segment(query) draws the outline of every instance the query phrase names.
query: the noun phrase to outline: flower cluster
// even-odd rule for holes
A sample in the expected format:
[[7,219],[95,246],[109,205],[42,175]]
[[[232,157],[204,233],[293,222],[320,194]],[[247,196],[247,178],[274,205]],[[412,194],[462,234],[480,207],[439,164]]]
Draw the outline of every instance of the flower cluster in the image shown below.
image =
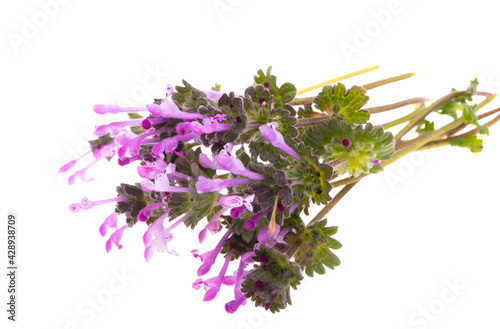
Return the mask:
[[[342,246],[333,237],[338,227],[326,227],[325,213],[361,178],[381,171],[385,165],[410,151],[416,151],[457,130],[463,120],[447,130],[422,129],[422,125],[417,125],[418,139],[406,142],[400,151],[396,146],[401,136],[384,130],[392,125],[374,126],[368,122],[373,111],[362,109],[367,102],[366,88],[354,86],[347,91],[343,84],[328,85],[314,98],[297,98],[297,89],[289,82],[278,87],[276,77],[259,70],[254,83],[241,94],[219,92],[219,86],[210,90],[198,90],[183,80],[183,86],[166,86],[166,96],[142,107],[121,107],[117,105],[94,105],[94,113],[101,114],[128,113],[129,120],[112,122],[95,128],[96,139],[90,142],[93,160],[69,176],[68,181],[71,185],[78,179],[87,181],[86,170],[100,160],[116,158],[119,166],[136,165],[139,178],[135,185],[119,184],[116,197],[93,202],[86,198],[71,205],[70,210],[74,212],[113,202],[115,208],[99,227],[100,234],[108,239],[105,245],[107,253],[115,247],[120,249],[124,232],[136,226],[143,227],[144,259],[149,262],[160,253],[180,254],[172,249],[175,228],[182,225],[198,230],[198,241],[203,244],[208,233],[220,236],[213,250],[200,253],[197,248],[191,251],[193,256],[201,261],[192,288],[205,290],[203,301],[213,300],[223,285],[234,286],[234,299],[225,303],[227,313],[233,313],[250,298],[257,305],[275,312],[291,304],[290,287],[296,290],[305,272],[308,276],[325,273],[325,267],[333,269],[341,263],[332,251]],[[327,206],[307,225],[301,217],[308,214],[311,203]],[[472,142],[477,150],[477,138],[470,142],[471,136],[456,136],[462,140],[449,140],[448,144],[469,147]],[[424,102],[422,108],[406,121],[414,126],[426,117]],[[447,101],[463,104],[475,91],[475,87]],[[218,258],[225,258],[222,267],[214,277],[206,278]],[[479,125],[475,111],[481,106],[468,106],[467,114],[475,125]],[[433,108],[436,113],[447,114],[443,109],[455,108],[447,102]],[[81,159],[76,159],[61,167],[60,173],[71,170]],[[345,186],[332,201],[330,194],[333,187]],[[237,264],[232,275],[229,269],[233,261]],[[124,224],[119,224],[120,216],[124,217]]]

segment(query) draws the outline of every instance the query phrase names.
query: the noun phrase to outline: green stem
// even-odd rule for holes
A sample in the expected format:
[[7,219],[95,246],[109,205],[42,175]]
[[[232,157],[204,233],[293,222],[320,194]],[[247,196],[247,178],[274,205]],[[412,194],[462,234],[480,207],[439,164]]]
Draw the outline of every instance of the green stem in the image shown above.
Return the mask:
[[397,76],[381,80],[371,83],[363,85],[362,87],[366,90],[372,89],[380,86],[406,79],[416,74],[414,73],[410,73],[406,74],[400,75]]
[[[336,194],[332,200],[324,207],[321,210],[312,220],[308,223],[307,228],[314,226],[317,222],[321,221],[346,194],[355,186],[357,181],[346,186]],[[286,253],[288,260],[292,258],[300,246],[302,242],[295,242]]]
[[317,96],[312,96],[314,97],[295,98],[290,102],[288,104],[292,106],[303,105],[307,103],[311,103],[315,100],[313,99]]
[[467,91],[456,91],[444,96],[433,103],[428,107],[418,111],[415,111],[413,117],[406,126],[402,129],[398,133],[395,137],[395,140],[398,141],[412,129],[421,121],[424,120],[427,115],[433,112],[439,108],[447,102],[457,97],[464,95]]
[[298,128],[303,127],[314,125],[317,123],[322,122],[327,122],[331,119],[330,116],[325,116],[323,117],[318,117],[308,118],[298,119],[296,124],[294,124],[294,127]]
[[422,105],[422,106],[418,108],[414,111],[400,118],[387,123],[381,125],[384,130],[397,126],[410,120],[419,112],[424,108],[425,108],[425,105]]
[[[455,98],[464,95],[468,91],[456,91],[448,94],[439,99],[433,103],[428,107],[414,112],[413,117],[407,125],[394,137],[397,142],[420,122],[425,119],[426,116],[440,108],[441,106]],[[497,96],[490,93],[484,92],[473,92],[473,95],[478,95],[487,97],[485,105],[491,101]]]
[[405,100],[395,103],[382,106],[375,107],[369,108],[363,108],[371,114],[379,113],[389,111],[398,108],[413,104],[423,104],[426,102],[431,102],[433,101],[429,99],[424,97],[419,97],[417,98],[413,98]]
[[[476,128],[472,130],[463,134],[449,137],[445,139],[441,139],[432,141],[424,145],[417,150],[421,151],[440,147],[444,146],[449,145],[454,138],[465,138],[477,135],[480,129]],[[493,119],[482,125],[489,128],[495,124],[500,120],[500,114]],[[500,111],[500,107],[499,109],[485,113],[482,117],[495,113]],[[451,132],[447,133],[450,134]],[[480,118],[481,120],[481,115]]]

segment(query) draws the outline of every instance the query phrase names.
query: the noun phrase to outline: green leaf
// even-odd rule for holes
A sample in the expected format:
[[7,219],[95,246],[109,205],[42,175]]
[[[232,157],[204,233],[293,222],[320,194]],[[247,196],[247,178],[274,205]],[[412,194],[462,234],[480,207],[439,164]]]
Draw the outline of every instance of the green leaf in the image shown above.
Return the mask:
[[346,88],[342,83],[337,83],[336,85],[330,86],[324,86],[322,90],[314,100],[315,106],[320,110],[328,113],[339,120],[344,120],[346,123],[351,125],[368,122],[370,115],[368,111],[359,109],[366,104],[369,98],[366,94],[366,90],[362,87],[354,86],[347,91]]
[[456,137],[451,139],[450,145],[453,146],[457,146],[467,148],[472,152],[474,153],[478,153],[482,151],[483,147],[482,143],[483,143],[482,139],[478,139],[477,136],[471,136],[464,138]]
[[431,122],[427,120],[422,120],[424,121],[419,122],[417,126],[416,127],[416,133],[421,134],[425,133],[426,132],[431,131],[435,129],[434,124],[434,122]]
[[297,91],[294,85],[288,82],[278,87],[277,82],[277,77],[271,74],[271,68],[273,68],[269,66],[265,74],[262,70],[258,71],[256,76],[254,76],[254,80],[256,84],[261,84],[266,88],[273,94],[276,105],[275,107],[284,108],[284,104],[288,103],[295,98]]
[[207,96],[204,92],[193,87],[187,82],[183,80],[184,87],[180,86],[175,87],[176,91],[171,95],[172,99],[179,107],[182,111],[189,112],[196,112],[199,106],[204,106],[215,103],[207,98]]
[[312,228],[298,228],[298,240],[301,243],[295,255],[295,259],[300,266],[304,269],[306,274],[312,277],[316,273],[320,275],[326,273],[325,266],[331,269],[333,269],[341,263],[339,258],[330,249],[340,249],[342,245],[336,240],[331,237],[333,235],[337,232],[337,227],[325,227],[327,222],[326,219],[316,223]]
[[304,161],[298,161],[294,160],[293,163],[283,164],[279,166],[289,180],[295,181],[291,188],[294,196],[294,202],[298,202],[302,203],[311,197],[313,203],[318,204],[325,204],[332,199],[329,194],[332,188],[328,181],[332,177],[333,171],[332,167],[326,164],[320,164],[318,157],[313,155],[311,147],[306,147],[300,143],[297,152]]
[[313,147],[313,154],[328,162],[337,161],[341,163],[338,172],[340,174],[347,173],[351,176],[358,176],[365,173],[372,172],[380,172],[379,167],[371,171],[374,166],[378,165],[378,161],[389,159],[395,151],[395,144],[392,133],[388,132],[384,132],[383,128],[379,126],[375,127],[370,123],[364,125],[356,125],[354,129],[344,121],[339,121],[332,119],[328,124],[323,122],[318,123],[304,132],[303,137],[304,144]]
[[[472,97],[479,83],[476,77],[475,79],[471,81],[469,86],[468,86],[464,95],[455,98],[447,102],[440,107],[436,111],[437,113],[450,116],[455,119],[459,118],[457,112],[461,110],[463,120],[467,123],[469,123],[477,127],[480,134],[489,135],[489,131],[488,127],[479,124],[477,114],[476,112],[479,105],[475,104],[468,103],[473,101]],[[457,91],[456,89],[452,88],[452,92]]]

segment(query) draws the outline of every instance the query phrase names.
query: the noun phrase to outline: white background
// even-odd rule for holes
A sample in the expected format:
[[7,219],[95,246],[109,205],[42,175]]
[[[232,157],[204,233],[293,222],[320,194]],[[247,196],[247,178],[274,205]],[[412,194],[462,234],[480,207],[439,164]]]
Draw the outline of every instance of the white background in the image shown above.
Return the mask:
[[[232,289],[225,287],[213,302],[202,303],[203,292],[191,289],[199,262],[190,255],[190,249],[211,250],[220,236],[211,236],[199,247],[196,232],[179,227],[171,245],[182,257],[157,253],[149,264],[144,261],[141,237],[146,227],[138,226],[124,232],[122,249],[106,253],[97,227],[113,208],[112,204],[73,214],[67,207],[85,196],[97,200],[115,196],[114,188],[119,182],[134,183],[137,178],[134,168],[118,168],[115,163],[100,163],[87,172],[97,180],[66,185],[67,175],[57,175],[57,167],[86,151],[86,143],[95,125],[117,119],[111,116],[100,117],[92,112],[93,104],[117,102],[121,105],[143,105],[163,96],[165,83],[180,84],[183,78],[201,90],[220,82],[224,91],[242,92],[252,81],[257,70],[271,66],[280,83],[292,81],[298,89],[368,66],[381,65],[377,71],[344,82],[348,85],[366,83],[403,73],[416,72],[410,80],[369,91],[371,107],[422,95],[437,100],[452,88],[464,89],[475,76],[482,82],[479,88],[496,94],[500,88],[497,11],[490,1],[297,1],[208,0],[204,1],[34,1],[2,2],[0,11],[2,60],[0,64],[2,97],[1,158],[1,217],[13,211],[18,215],[19,270],[18,323],[6,322],[6,275],[0,280],[1,320],[9,328],[127,328],[132,327],[263,328],[288,327],[383,328],[498,328],[500,303],[499,228],[498,206],[500,127],[493,127],[480,155],[458,148],[445,148],[405,158],[382,173],[362,180],[329,215],[329,225],[339,225],[337,237],[344,245],[337,253],[343,263],[333,272],[303,280],[298,291],[292,291],[293,305],[276,315],[265,316],[249,302],[234,315],[225,314],[223,305],[232,298]],[[2,262],[6,262],[6,219],[0,226]],[[349,55],[341,50],[348,44],[357,49]],[[127,275],[124,282],[115,281],[116,273]],[[394,111],[394,115],[408,113],[408,108]],[[97,298],[97,312],[88,302]],[[109,284],[120,291],[109,292]],[[488,109],[499,107],[497,100]],[[218,274],[218,264],[211,273]]]

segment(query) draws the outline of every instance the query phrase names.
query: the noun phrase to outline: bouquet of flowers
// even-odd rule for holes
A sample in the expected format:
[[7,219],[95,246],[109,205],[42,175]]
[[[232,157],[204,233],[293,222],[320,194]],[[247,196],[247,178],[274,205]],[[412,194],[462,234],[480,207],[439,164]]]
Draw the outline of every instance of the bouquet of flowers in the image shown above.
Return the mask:
[[[116,189],[116,197],[94,202],[85,198],[69,207],[74,212],[113,202],[115,209],[101,224],[99,230],[103,237],[113,229],[105,245],[107,253],[115,246],[120,249],[123,232],[136,226],[143,230],[144,256],[148,263],[158,251],[178,255],[171,247],[174,229],[182,224],[189,228],[200,227],[198,237],[201,244],[208,233],[220,235],[220,240],[212,250],[201,252],[192,249],[193,256],[201,261],[193,289],[205,288],[204,301],[214,300],[222,285],[234,286],[234,299],[225,304],[226,312],[233,313],[249,299],[273,313],[291,304],[290,288],[296,289],[305,275],[325,274],[325,267],[333,269],[341,264],[333,251],[341,247],[341,243],[332,237],[337,233],[337,226],[327,226],[327,214],[363,177],[382,172],[385,167],[412,152],[449,145],[467,148],[474,153],[482,151],[482,141],[477,135],[488,135],[490,127],[499,120],[500,116],[480,125],[479,120],[490,116],[500,109],[478,115],[478,111],[495,98],[491,93],[476,91],[478,82],[475,78],[465,90],[455,90],[433,102],[426,98],[414,98],[383,106],[366,107],[368,90],[407,78],[414,74],[406,74],[359,86],[347,87],[338,81],[376,69],[371,67],[298,91],[291,82],[279,85],[270,68],[265,72],[259,69],[252,85],[242,92],[222,93],[219,84],[208,90],[197,89],[185,81],[178,87],[166,86],[166,97],[139,108],[114,105],[94,105],[96,114],[128,113],[129,119],[95,127],[96,140],[90,141],[90,151],[84,156],[95,158],[91,163],[69,176],[69,185],[77,179],[85,180],[86,169],[100,160],[116,158],[119,166],[136,165],[139,178],[135,185],[121,183]],[[375,127],[370,121],[371,115],[413,104],[412,113]],[[451,122],[438,128],[426,118],[433,112],[452,117]],[[225,258],[218,274],[210,278],[203,278],[210,272],[218,257]],[[302,219],[309,214],[311,203],[324,207],[307,223]],[[76,159],[61,167],[60,172],[71,170],[80,159]],[[301,94],[321,88],[315,97],[296,97]],[[237,264],[232,275],[228,269],[233,261]],[[473,101],[478,95],[484,98],[478,105]],[[409,132],[414,132],[414,138],[403,139]],[[468,131],[458,134],[467,126],[473,126]],[[388,130],[399,127],[394,133]]]

